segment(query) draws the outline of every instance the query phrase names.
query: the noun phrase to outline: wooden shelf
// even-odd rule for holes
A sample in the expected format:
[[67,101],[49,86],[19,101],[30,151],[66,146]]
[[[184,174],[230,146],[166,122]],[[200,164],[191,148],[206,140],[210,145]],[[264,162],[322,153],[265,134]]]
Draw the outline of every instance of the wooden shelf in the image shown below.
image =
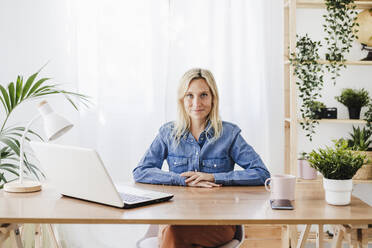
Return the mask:
[[[296,7],[299,8],[325,8],[325,6],[324,1],[320,0],[297,0],[296,3]],[[358,9],[367,9],[372,8],[372,1],[355,1],[355,3]]]
[[[316,120],[320,123],[331,123],[348,124],[366,124],[366,122],[365,120],[355,119],[318,119],[320,120]],[[298,122],[303,122],[307,120],[302,119],[298,119]]]
[[[345,64],[348,65],[372,65],[372,61],[346,61]],[[324,60],[319,60],[318,63],[323,64],[329,64],[329,62]]]
[[[357,65],[357,66],[361,65],[368,66],[372,65],[372,61],[346,61],[345,64],[348,65]],[[318,63],[321,64],[329,64],[329,62],[325,60],[319,60]],[[285,65],[290,64],[289,60],[287,59],[285,59],[284,62]]]

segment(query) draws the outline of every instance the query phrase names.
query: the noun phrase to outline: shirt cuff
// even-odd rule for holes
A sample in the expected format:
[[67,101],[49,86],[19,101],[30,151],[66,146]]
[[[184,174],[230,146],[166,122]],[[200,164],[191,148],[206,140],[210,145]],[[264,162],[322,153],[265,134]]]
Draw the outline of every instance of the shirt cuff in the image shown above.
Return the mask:
[[175,180],[176,184],[175,182],[176,185],[186,186],[185,179],[186,178],[179,175],[176,175]]
[[216,184],[224,184],[226,185],[228,180],[227,179],[227,175],[226,177],[225,173],[216,173],[214,174],[213,174],[215,181]]

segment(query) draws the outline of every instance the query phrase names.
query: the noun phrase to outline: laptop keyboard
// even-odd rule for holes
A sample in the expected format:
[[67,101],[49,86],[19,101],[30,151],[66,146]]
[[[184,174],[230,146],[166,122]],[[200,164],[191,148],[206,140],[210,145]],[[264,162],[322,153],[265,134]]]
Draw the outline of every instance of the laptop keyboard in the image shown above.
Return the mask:
[[119,192],[120,195],[123,201],[128,202],[133,202],[144,201],[152,199],[152,198],[140,196],[131,194],[123,193]]

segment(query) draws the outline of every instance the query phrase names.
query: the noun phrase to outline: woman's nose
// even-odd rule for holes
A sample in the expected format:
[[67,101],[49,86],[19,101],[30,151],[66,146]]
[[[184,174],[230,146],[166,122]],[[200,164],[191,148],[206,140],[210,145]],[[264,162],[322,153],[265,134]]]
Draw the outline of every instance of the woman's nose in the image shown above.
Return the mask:
[[193,105],[195,106],[199,106],[201,103],[201,99],[199,97],[195,97],[193,100]]

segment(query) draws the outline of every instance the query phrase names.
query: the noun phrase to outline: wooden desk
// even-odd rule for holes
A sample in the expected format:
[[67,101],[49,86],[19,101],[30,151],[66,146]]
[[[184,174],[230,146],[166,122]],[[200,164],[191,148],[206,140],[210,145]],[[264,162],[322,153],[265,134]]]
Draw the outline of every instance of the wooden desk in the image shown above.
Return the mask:
[[350,206],[332,206],[327,204],[324,199],[324,193],[319,182],[297,183],[296,190],[295,211],[271,210],[269,202],[269,193],[262,187],[237,187],[203,188],[134,184],[138,188],[148,189],[172,193],[176,196],[169,202],[146,206],[129,210],[120,209],[112,207],[60,196],[53,188],[45,186],[41,192],[29,193],[8,193],[0,190],[0,223],[76,223],[99,224],[110,223],[117,224],[121,223],[130,224],[207,224],[211,225],[220,224],[365,224],[372,223],[372,208],[357,198],[353,197]]

